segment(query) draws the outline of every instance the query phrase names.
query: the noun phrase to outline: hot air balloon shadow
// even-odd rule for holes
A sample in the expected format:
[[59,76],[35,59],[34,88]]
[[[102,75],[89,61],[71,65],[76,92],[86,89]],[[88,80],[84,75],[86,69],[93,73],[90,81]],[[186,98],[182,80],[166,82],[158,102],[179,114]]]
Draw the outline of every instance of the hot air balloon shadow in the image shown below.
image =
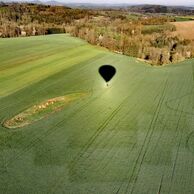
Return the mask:
[[103,78],[106,82],[106,83],[108,87],[108,82],[113,78],[116,73],[116,71],[115,67],[114,67],[110,65],[104,65],[99,68],[99,73]]

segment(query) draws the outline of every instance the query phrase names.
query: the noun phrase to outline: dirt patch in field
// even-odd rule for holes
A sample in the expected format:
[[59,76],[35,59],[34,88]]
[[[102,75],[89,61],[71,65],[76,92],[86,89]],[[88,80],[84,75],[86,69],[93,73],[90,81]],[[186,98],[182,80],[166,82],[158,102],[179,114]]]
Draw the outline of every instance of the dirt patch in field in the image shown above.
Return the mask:
[[184,22],[173,22],[172,24],[176,26],[176,31],[172,33],[179,36],[181,36],[186,39],[194,40],[194,21],[186,21]]
[[84,97],[88,95],[90,93],[74,93],[72,94],[71,94],[54,98],[50,99],[47,100],[39,104],[33,106],[26,110],[22,112],[10,119],[5,121],[3,124],[4,127],[11,129],[20,128],[28,125],[44,118],[50,115],[51,114],[61,110],[70,103],[74,101]]

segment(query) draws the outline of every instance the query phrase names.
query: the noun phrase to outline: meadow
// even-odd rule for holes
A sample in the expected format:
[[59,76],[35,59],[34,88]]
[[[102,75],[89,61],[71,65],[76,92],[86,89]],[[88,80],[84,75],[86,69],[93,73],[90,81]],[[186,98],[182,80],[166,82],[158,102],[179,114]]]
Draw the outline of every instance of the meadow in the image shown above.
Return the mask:
[[194,16],[190,15],[192,16],[176,16],[175,19],[177,22],[181,22],[190,21],[194,20]]
[[[64,34],[56,35],[4,39],[0,39],[0,166],[0,193],[6,194],[100,194],[191,194],[194,190],[194,98],[194,60],[189,60],[176,64],[159,67],[150,66],[134,58],[110,52],[105,49],[90,45],[84,41]],[[74,94],[75,93],[89,93],[89,95],[71,102],[61,110],[49,115],[26,126],[13,129],[6,128],[2,125],[6,120],[10,119],[36,105],[53,98]],[[98,72],[99,67],[105,64],[111,64],[118,70],[108,87]]]

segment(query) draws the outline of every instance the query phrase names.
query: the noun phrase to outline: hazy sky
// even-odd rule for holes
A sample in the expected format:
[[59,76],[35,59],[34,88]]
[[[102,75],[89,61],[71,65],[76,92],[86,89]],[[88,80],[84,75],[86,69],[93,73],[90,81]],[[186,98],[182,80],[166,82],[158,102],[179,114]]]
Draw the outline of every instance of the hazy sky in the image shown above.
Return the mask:
[[[194,0],[55,0],[60,2],[75,3],[118,3],[116,4],[121,3],[138,4],[152,4],[169,5],[184,5],[186,6],[190,5],[194,6]],[[29,1],[27,0],[16,0],[19,1]],[[44,1],[52,1],[50,0],[41,0]]]

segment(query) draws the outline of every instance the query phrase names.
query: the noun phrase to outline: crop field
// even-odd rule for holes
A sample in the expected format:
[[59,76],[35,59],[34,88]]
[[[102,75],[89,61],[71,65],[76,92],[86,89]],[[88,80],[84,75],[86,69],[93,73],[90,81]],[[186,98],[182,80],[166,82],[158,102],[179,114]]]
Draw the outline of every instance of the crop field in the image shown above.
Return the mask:
[[194,20],[194,16],[179,16],[175,17],[175,19],[177,22],[181,22],[190,21]]
[[172,24],[165,24],[161,25],[144,25],[143,28],[142,33],[145,34],[159,33],[164,32],[170,30],[168,31],[173,31],[174,27]]
[[172,25],[173,23],[176,27],[176,31],[172,33],[174,33],[177,35],[180,35],[186,39],[189,39],[194,40],[194,21],[184,21],[182,22],[173,22]]
[[[194,189],[194,60],[188,60],[177,64],[160,67],[152,67],[133,58],[112,53],[104,49],[92,46],[82,40],[61,34],[61,35],[42,36],[23,38],[0,39],[0,172],[0,193],[5,194],[147,194],[192,194]],[[44,102],[54,102],[48,99],[57,99],[64,96],[74,96],[74,94],[88,94],[81,98],[77,97],[59,110],[27,125],[13,129],[4,127],[5,122],[23,113]],[[111,64],[118,70],[108,87],[98,72],[99,67],[105,64]]]

